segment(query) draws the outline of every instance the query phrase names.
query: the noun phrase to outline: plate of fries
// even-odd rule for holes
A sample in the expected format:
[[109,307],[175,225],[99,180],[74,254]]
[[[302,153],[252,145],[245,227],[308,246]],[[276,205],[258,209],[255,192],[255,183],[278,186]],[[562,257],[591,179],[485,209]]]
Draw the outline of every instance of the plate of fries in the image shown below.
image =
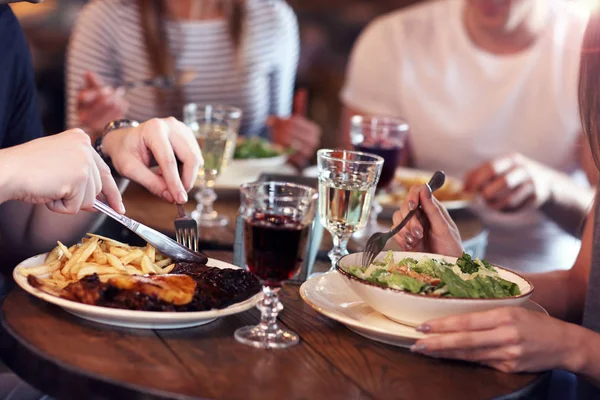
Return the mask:
[[[104,307],[80,303],[51,295],[31,286],[26,278],[31,274],[59,290],[88,275],[97,274],[102,282],[111,278],[124,275],[168,274],[174,269],[175,263],[169,258],[162,255],[149,244],[144,247],[131,246],[112,239],[88,233],[89,237],[82,239],[81,243],[68,247],[60,242],[51,252],[38,255],[21,262],[13,271],[13,278],[18,285],[32,295],[48,302],[59,306],[68,312],[82,318],[105,324],[142,329],[175,329],[202,325],[213,321],[217,318],[242,312],[254,307],[262,297],[260,293],[248,299],[225,308],[206,311],[182,312],[150,311],[129,310]],[[213,267],[240,269],[237,266],[209,258],[207,265]]]
[[[427,183],[433,174],[433,172],[419,170],[401,167],[396,170],[394,181],[386,191],[376,196],[378,202],[383,207],[382,216],[391,217],[403,202],[410,188],[415,185],[421,185]],[[441,188],[436,191],[435,196],[447,210],[457,210],[469,207],[472,201],[472,195],[464,191],[462,181],[454,177],[447,176],[445,184]]]

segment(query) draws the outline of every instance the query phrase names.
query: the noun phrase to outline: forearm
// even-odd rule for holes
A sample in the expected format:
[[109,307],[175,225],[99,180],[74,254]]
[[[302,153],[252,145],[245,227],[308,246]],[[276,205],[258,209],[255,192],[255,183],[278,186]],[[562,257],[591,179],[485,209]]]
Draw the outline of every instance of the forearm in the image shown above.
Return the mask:
[[[534,290],[531,299],[545,308],[551,316],[567,321],[577,322],[581,321],[581,310],[583,310],[583,304],[579,304],[583,301],[583,296],[578,295],[580,290],[585,293],[585,289],[580,286],[572,286],[578,284],[572,281],[571,271],[552,271],[541,274],[530,274],[524,276],[534,285]],[[577,288],[578,293],[571,293],[570,287]]]
[[0,205],[0,235],[4,250],[11,253],[11,258],[22,258],[47,251],[56,245],[57,240],[70,244],[77,242],[87,231],[91,230],[99,219],[100,215],[95,213],[81,212],[75,215],[69,215],[53,213],[44,205],[32,205],[15,201],[10,201]]
[[556,172],[552,178],[552,185],[550,198],[541,206],[541,210],[564,230],[572,235],[576,237],[580,237],[584,220],[593,202],[595,191],[593,188],[586,187],[573,180],[571,177],[565,174]]
[[595,385],[600,386],[600,334],[577,325],[569,324],[566,328],[566,333],[564,336],[565,343],[571,346],[565,361],[561,367],[572,372],[583,376],[587,378]]

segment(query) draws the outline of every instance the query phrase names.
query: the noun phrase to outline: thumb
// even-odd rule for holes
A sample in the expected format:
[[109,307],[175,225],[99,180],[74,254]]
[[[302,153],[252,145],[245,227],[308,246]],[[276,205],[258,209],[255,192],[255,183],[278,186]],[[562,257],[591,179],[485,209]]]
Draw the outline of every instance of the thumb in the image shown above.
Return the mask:
[[87,71],[85,74],[84,78],[85,82],[85,87],[88,88],[101,88],[103,85],[103,83],[99,76],[95,73],[91,71]]

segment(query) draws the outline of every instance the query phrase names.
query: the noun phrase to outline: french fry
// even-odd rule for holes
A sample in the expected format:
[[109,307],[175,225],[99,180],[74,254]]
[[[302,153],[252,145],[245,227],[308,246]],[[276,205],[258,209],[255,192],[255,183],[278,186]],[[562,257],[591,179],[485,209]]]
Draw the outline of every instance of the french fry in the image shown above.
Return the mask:
[[60,261],[56,260],[49,264],[35,267],[24,268],[22,267],[19,268],[19,272],[22,276],[35,275],[37,276],[52,273],[60,268]]
[[72,258],[72,254],[71,250],[67,248],[64,244],[59,241],[57,243],[59,248],[60,248],[63,253],[64,256],[68,259]]
[[88,233],[87,234],[87,235],[93,238],[101,239],[112,246],[127,248],[127,249],[131,247],[130,246],[121,242],[99,235]]
[[125,265],[129,264],[134,260],[143,256],[144,254],[142,250],[138,249],[136,249],[131,252],[125,256],[124,257],[120,257],[122,263]]
[[60,270],[60,268],[52,273],[52,279],[59,281],[66,281],[65,277],[62,274]]
[[96,249],[97,247],[97,238],[95,243],[92,239],[92,241],[90,241],[88,246],[86,249],[82,254],[79,259],[79,262],[84,262],[88,261]]
[[166,258],[159,261],[155,262],[155,265],[161,268],[163,268],[167,266],[172,263],[172,260],[170,258]]
[[142,262],[143,256],[141,256],[129,262],[129,264],[134,266],[138,268],[141,268],[142,266]]
[[113,274],[117,273],[118,275],[118,270],[111,266],[106,266],[92,265],[88,265],[80,269],[77,274],[77,279],[80,279],[86,276],[91,275],[95,273],[99,275],[109,274]]
[[175,265],[174,263],[173,263],[169,265],[163,268],[162,267],[161,273],[164,274],[168,274],[174,269]]
[[123,272],[127,272],[125,267],[119,258],[114,255],[110,253],[106,253],[105,255],[107,258],[108,264],[109,264],[116,269]]
[[98,245],[94,251],[93,252],[93,258],[95,262],[102,265],[103,264],[107,264],[108,262],[107,256],[104,252],[99,245]]
[[154,265],[154,264],[147,255],[144,255],[142,259],[142,264],[141,262],[142,270],[145,274],[159,274],[163,271],[162,270]]
[[60,247],[57,246],[49,253],[45,260],[45,264],[48,264],[59,259],[61,254],[62,254],[61,251]]
[[61,271],[65,277],[67,277],[71,276],[70,271],[73,266],[80,260],[81,256],[86,250],[89,246],[91,242],[87,242],[89,243],[85,243],[80,246],[72,253],[72,257],[66,262]]
[[152,263],[154,263],[155,262],[156,252],[155,248],[149,244],[148,243],[145,249],[145,253],[149,258]]
[[127,265],[129,266],[125,266],[125,267],[127,274],[132,275],[141,275],[143,274],[141,270],[138,270],[137,268]]
[[119,258],[127,256],[130,253],[126,250],[115,246],[110,246],[109,251],[109,253],[114,255]]

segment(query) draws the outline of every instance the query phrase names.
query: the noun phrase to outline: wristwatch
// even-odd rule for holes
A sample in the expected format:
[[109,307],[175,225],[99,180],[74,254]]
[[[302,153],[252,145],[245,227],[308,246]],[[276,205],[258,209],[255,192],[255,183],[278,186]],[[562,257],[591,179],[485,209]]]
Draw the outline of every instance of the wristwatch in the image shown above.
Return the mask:
[[102,134],[97,138],[94,144],[94,147],[97,152],[112,170],[114,170],[110,158],[104,153],[103,148],[103,140],[106,135],[110,132],[119,129],[126,128],[135,127],[139,126],[139,122],[134,120],[126,119],[122,119],[109,122],[104,129]]

